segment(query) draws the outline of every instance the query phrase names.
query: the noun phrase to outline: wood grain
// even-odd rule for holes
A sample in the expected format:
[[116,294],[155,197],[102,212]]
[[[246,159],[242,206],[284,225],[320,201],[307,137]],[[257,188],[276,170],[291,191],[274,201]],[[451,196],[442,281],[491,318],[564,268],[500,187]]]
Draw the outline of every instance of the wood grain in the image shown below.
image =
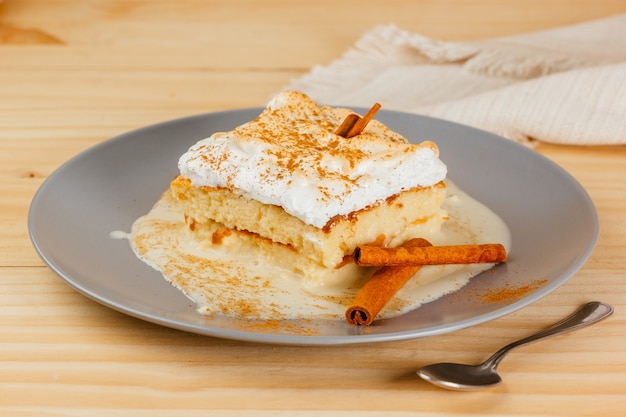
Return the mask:
[[[416,340],[358,346],[306,347],[253,344],[198,336],[150,324],[108,309],[72,290],[41,262],[31,245],[26,227],[29,202],[44,179],[66,160],[97,143],[130,130],[161,121],[211,111],[263,105],[273,92],[318,64],[326,64],[341,55],[364,32],[379,24],[395,23],[404,29],[447,40],[469,40],[546,29],[626,12],[626,3],[620,0],[577,1],[571,0],[479,0],[299,1],[102,0],[6,0],[0,14],[0,322],[0,416],[319,416],[411,416],[490,415],[541,416],[619,416],[626,407],[626,220],[626,146],[582,148],[539,144],[536,150],[562,166],[587,189],[598,209],[601,225],[598,243],[588,262],[566,284],[530,306],[500,319],[445,335]],[[599,325],[522,348],[510,355],[499,367],[506,383],[498,388],[476,393],[447,392],[416,379],[415,370],[426,363],[444,360],[478,362],[504,344],[531,333],[573,311],[579,304],[596,299],[613,304],[617,313]]]

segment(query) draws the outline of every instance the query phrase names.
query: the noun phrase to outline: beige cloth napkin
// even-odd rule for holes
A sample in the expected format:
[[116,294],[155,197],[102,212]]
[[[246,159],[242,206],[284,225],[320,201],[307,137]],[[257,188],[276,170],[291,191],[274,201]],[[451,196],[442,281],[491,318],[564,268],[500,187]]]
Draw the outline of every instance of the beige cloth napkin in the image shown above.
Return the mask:
[[609,18],[557,29],[517,36],[470,42],[447,42],[404,31],[393,25],[378,26],[366,33],[339,59],[327,66],[314,67],[309,73],[284,88],[302,90],[318,102],[327,104],[368,107],[377,101],[386,109],[405,111],[441,118],[484,129],[511,139],[524,142],[533,139],[558,144],[593,145],[626,144],[626,14]]

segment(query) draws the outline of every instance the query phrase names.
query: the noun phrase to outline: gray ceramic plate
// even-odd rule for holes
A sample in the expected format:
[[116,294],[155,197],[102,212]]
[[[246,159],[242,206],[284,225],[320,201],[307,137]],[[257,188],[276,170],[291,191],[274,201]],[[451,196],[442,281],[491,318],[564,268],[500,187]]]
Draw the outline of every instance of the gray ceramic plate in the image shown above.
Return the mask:
[[311,345],[330,345],[400,340],[442,334],[495,319],[517,310],[539,299],[561,285],[581,267],[594,247],[598,232],[597,213],[587,193],[569,174],[541,155],[515,143],[483,131],[444,121],[396,112],[380,111],[377,118],[414,141],[434,140],[440,148],[442,158],[448,165],[450,178],[471,195],[488,206],[505,220],[512,232],[512,248],[509,262],[476,277],[462,289],[400,317],[381,321],[370,327],[353,327],[339,320],[285,321],[270,323],[223,317],[207,317],[197,314],[192,303],[163,279],[161,275],[137,259],[126,241],[111,239],[109,233],[115,230],[129,231],[133,221],[149,210],[176,174],[178,157],[192,144],[216,131],[227,130],[256,116],[262,109],[245,109],[183,118],[140,129],[106,141],[71,159],[46,180],[33,199],[29,215],[29,228],[32,242],[46,264],[77,291],[113,309],[144,320],[177,329],[217,337],[257,342]]

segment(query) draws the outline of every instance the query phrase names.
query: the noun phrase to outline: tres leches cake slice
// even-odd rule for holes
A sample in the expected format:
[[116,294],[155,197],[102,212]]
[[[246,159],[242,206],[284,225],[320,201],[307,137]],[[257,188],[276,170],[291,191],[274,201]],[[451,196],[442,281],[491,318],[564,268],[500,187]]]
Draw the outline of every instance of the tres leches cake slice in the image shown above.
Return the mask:
[[306,284],[327,285],[353,278],[359,268],[349,259],[357,246],[370,243],[391,247],[398,246],[415,237],[429,238],[438,232],[447,215],[441,207],[446,195],[446,165],[439,159],[437,145],[427,141],[415,145],[377,120],[370,121],[361,133],[348,138],[336,134],[338,128],[353,111],[342,108],[320,107],[302,92],[286,91],[276,95],[258,117],[227,132],[216,133],[192,146],[179,160],[180,175],[169,185],[172,195],[182,209],[190,233],[197,240],[212,245],[251,249],[258,262],[272,262],[302,275]]

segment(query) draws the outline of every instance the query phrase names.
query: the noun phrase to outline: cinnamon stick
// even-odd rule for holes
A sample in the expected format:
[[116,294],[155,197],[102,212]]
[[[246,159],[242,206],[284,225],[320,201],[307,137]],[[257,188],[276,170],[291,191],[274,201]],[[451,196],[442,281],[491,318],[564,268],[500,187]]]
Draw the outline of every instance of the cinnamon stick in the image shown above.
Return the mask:
[[356,263],[361,266],[382,266],[434,265],[453,264],[496,263],[507,261],[507,252],[502,244],[477,244],[475,245],[440,246],[386,248],[378,246],[361,246],[356,249],[354,255]]
[[358,115],[354,113],[349,114],[344,120],[338,128],[336,129],[335,134],[343,137],[348,138],[358,135],[363,131],[369,122],[370,122],[381,107],[380,103],[375,103],[362,118]]
[[360,120],[360,116],[356,114],[352,113],[346,117],[340,126],[336,129],[335,134],[343,137],[347,137],[348,133],[352,130],[355,124]]
[[356,121],[356,122],[351,129],[347,134],[346,138],[348,138],[361,134],[367,125],[373,118],[380,108],[382,106],[378,103],[375,103],[368,111],[363,117]]
[[[380,311],[404,285],[422,266],[417,265],[412,265],[408,266],[386,266],[379,269],[372,276],[363,286],[347,309],[345,315],[348,322],[355,325],[370,325]],[[424,239],[418,238],[407,241],[403,247],[420,247],[429,246],[431,243]]]

